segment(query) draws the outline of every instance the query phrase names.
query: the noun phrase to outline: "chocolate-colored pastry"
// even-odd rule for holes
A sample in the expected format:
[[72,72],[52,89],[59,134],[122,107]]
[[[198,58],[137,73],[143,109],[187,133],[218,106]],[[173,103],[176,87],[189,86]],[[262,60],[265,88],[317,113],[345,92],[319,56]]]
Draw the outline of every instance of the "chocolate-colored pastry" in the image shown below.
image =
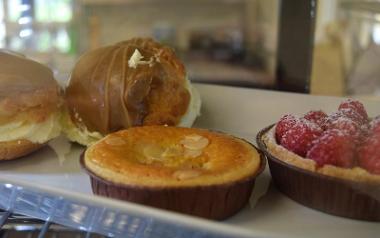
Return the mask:
[[81,159],[82,167],[90,174],[93,192],[96,194],[197,216],[213,219],[224,219],[236,213],[246,205],[250,197],[256,177],[262,172],[265,166],[265,162],[255,147],[243,140],[224,134],[201,129],[158,126],[144,126],[131,128],[110,134],[88,148]]
[[[171,49],[147,38],[133,38],[133,39],[121,42],[114,45],[101,48],[88,52],[81,56],[74,69],[68,86],[66,90],[66,99],[70,117],[76,127],[80,129],[81,139],[73,133],[68,133],[70,138],[82,144],[88,144],[108,133],[135,126],[152,125],[191,126],[199,112],[200,106],[199,96],[191,86],[187,79],[184,66]],[[85,135],[89,132],[94,133],[92,139]]]
[[52,71],[43,65],[17,54],[1,51],[0,54],[0,150],[0,160],[7,160],[17,158],[36,150],[41,147],[47,142],[60,134],[60,108],[62,101],[58,84],[54,79]]

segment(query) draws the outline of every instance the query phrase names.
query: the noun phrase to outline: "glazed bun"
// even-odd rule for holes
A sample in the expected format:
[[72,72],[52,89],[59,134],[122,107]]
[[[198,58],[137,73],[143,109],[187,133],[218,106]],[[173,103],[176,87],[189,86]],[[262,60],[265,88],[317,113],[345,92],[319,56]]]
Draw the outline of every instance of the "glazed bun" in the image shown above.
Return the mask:
[[0,142],[0,160],[9,160],[21,157],[29,154],[39,149],[45,145],[43,144],[39,144],[33,143],[27,140],[14,140],[12,141]]
[[60,123],[60,107],[62,103],[59,86],[54,79],[52,71],[43,65],[17,54],[1,51],[0,54],[0,149],[0,160],[13,159],[27,154],[39,148],[51,139],[59,135],[61,130]]
[[66,133],[71,140],[87,145],[109,133],[135,126],[150,125],[191,126],[199,113],[200,107],[200,100],[199,95],[190,84],[187,78],[184,66],[171,49],[160,44],[148,38],[134,38],[114,45],[90,51],[81,56],[73,70],[65,95],[68,111],[68,120],[66,127]]

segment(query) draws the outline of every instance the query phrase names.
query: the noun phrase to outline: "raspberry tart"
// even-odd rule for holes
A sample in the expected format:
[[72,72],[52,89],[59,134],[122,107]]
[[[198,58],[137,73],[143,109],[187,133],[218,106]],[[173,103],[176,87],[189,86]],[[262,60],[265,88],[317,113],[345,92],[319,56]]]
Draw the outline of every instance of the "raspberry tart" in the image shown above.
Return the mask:
[[328,115],[322,111],[311,111],[300,117],[290,114],[283,116],[276,124],[262,130],[257,137],[258,144],[268,159],[270,169],[274,183],[281,191],[294,200],[304,205],[330,214],[357,219],[375,221],[380,221],[380,116],[371,120],[368,116],[363,104],[356,100],[348,99],[341,103],[337,111]]

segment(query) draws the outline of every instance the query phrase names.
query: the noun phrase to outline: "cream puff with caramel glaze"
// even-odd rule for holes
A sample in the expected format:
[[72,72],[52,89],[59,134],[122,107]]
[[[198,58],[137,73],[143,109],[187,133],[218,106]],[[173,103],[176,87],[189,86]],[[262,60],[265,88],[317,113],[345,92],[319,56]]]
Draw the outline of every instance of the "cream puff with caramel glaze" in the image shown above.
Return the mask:
[[131,128],[110,134],[86,149],[81,161],[83,167],[91,177],[93,192],[97,194],[165,209],[212,219],[224,219],[236,213],[247,204],[253,188],[255,179],[263,170],[265,162],[256,148],[244,140],[224,134],[201,129],[158,126],[144,126]]
[[184,66],[171,49],[148,38],[134,38],[114,45],[90,51],[81,56],[73,71],[65,94],[68,109],[66,133],[70,139],[85,145],[90,144],[109,133],[135,126],[150,125],[191,126],[200,111],[200,98],[198,93],[191,85],[187,78]]
[[48,68],[36,62],[19,55],[2,51],[0,54],[0,150],[0,160],[5,160],[14,159],[34,151],[41,147],[51,139],[59,135],[61,129],[59,121],[60,119],[60,107],[62,103],[59,86],[54,79],[52,71]]

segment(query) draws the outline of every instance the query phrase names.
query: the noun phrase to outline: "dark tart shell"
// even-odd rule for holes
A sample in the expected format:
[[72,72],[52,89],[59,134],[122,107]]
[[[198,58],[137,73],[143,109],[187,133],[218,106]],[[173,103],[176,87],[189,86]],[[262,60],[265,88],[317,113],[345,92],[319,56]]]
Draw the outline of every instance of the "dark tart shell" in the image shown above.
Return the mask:
[[374,183],[357,182],[316,173],[291,165],[283,161],[272,155],[262,137],[274,126],[272,125],[258,132],[257,139],[258,145],[268,160],[270,170],[274,184],[279,190],[290,198],[306,206],[326,213],[349,218],[372,221],[380,221],[380,184]]

